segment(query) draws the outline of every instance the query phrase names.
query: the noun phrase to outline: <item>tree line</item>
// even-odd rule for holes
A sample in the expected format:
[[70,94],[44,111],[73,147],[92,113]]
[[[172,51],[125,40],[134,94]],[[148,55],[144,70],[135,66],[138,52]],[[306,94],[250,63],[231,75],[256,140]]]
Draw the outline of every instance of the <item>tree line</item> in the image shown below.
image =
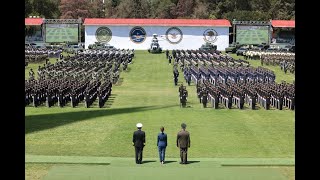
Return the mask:
[[25,0],[25,16],[39,16],[48,19],[55,19],[102,18],[128,18],[179,19],[227,19],[231,21],[234,19],[244,21],[250,20],[257,21],[267,21],[271,19],[278,20],[295,20],[295,0],[103,0]]

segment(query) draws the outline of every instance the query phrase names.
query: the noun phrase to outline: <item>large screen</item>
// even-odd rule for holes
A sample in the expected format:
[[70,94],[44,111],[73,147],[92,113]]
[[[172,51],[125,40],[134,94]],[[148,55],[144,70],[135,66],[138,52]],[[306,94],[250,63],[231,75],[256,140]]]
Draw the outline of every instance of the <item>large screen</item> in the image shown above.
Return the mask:
[[251,26],[237,25],[236,28],[236,42],[240,44],[255,44],[268,43],[269,35],[269,26]]
[[78,42],[78,24],[46,24],[46,35],[45,35],[47,44],[48,43],[53,42]]

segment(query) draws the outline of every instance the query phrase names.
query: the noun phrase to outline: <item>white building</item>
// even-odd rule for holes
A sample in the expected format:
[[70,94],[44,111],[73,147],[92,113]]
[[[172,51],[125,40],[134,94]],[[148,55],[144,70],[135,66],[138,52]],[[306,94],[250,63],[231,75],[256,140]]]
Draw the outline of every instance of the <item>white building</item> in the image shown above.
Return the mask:
[[229,45],[229,28],[231,25],[229,21],[224,19],[215,20],[195,19],[112,19],[88,18],[84,20],[85,30],[85,47],[88,48],[89,44],[93,44],[95,42],[104,42],[109,44],[118,48],[142,50],[147,50],[150,46],[153,34],[158,34],[159,43],[163,50],[170,49],[168,50],[177,49],[197,49],[201,47],[201,45],[207,42],[217,45],[218,50],[224,51]]

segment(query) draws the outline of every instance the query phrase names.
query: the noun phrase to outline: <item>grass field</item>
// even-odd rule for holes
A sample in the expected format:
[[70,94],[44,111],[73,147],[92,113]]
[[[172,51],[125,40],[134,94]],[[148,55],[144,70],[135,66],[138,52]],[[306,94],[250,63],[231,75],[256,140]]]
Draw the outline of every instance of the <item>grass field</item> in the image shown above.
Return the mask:
[[[56,107],[49,108],[43,107],[36,108],[30,107],[25,107],[25,129],[26,155],[67,156],[87,156],[132,158],[133,163],[134,151],[132,144],[132,134],[135,129],[135,124],[141,122],[146,133],[146,146],[144,150],[144,157],[157,159],[156,135],[159,131],[159,127],[163,125],[168,136],[168,145],[166,153],[166,157],[178,160],[179,152],[175,145],[176,134],[180,129],[180,124],[184,121],[187,125],[187,129],[191,134],[191,147],[189,151],[189,157],[194,159],[211,158],[294,158],[295,151],[294,146],[295,126],[295,112],[290,110],[277,110],[273,109],[268,111],[261,108],[257,110],[251,110],[247,108],[243,110],[233,109],[229,110],[222,108],[215,110],[209,108],[203,109],[196,96],[196,89],[194,84],[186,87],[189,92],[188,108],[180,109],[178,98],[178,87],[174,86],[172,75],[172,65],[169,66],[164,54],[150,54],[145,51],[136,51],[134,63],[130,64],[127,72],[121,72],[120,83],[113,87],[112,94],[105,108],[99,109],[96,104],[91,108],[86,109],[83,104],[76,108],[66,107],[62,108]],[[53,165],[47,162],[42,165],[26,163],[26,179],[40,179],[49,172]],[[285,80],[289,82],[295,78],[292,74],[285,74],[277,67],[269,67],[276,72],[277,81]],[[284,175],[290,179],[294,179],[294,167],[275,167]],[[30,64],[26,71],[26,76],[30,68],[37,69],[38,64]],[[260,61],[249,60],[253,66],[259,65]],[[182,82],[182,73],[180,73],[179,82]],[[150,168],[146,163],[144,168]],[[170,179],[177,179],[173,175]],[[204,164],[201,160],[199,164]]]

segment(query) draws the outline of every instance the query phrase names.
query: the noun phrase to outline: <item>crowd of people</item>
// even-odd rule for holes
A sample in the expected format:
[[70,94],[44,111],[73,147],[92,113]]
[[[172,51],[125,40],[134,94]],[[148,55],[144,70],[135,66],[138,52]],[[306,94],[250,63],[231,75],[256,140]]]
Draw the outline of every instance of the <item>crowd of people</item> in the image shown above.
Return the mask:
[[268,52],[270,53],[265,53],[260,56],[261,63],[262,67],[264,64],[267,65],[280,66],[281,70],[285,72],[286,74],[289,69],[289,72],[294,74],[295,72],[295,53],[287,52]]
[[40,48],[29,46],[30,47],[25,47],[25,64],[27,67],[28,63],[38,63],[46,61],[50,60],[48,59],[50,58],[59,58],[62,52],[62,50],[60,49],[48,49],[44,47],[45,48]]
[[212,107],[217,110],[220,102],[225,108],[231,109],[233,105],[237,108],[244,109],[244,104],[247,104],[250,109],[256,109],[256,105],[258,104],[264,109],[268,110],[272,107],[281,110],[285,108],[293,110],[295,109],[295,90],[294,85],[286,82],[278,83],[280,84],[274,82],[270,83],[256,82],[254,81],[247,83],[245,81],[241,81],[237,83],[233,81],[228,81],[227,83],[223,83],[219,81],[214,85],[207,80],[204,80],[197,84],[197,89],[198,97],[203,104],[204,107],[206,107],[207,102],[210,102]]
[[[251,109],[256,109],[256,105],[258,104],[263,108],[268,110],[272,107],[281,110],[284,108],[294,110],[295,104],[295,89],[294,84],[283,82],[279,84],[274,81],[276,77],[274,72],[266,68],[260,66],[256,68],[250,66],[249,62],[242,60],[234,60],[231,56],[219,54],[214,52],[202,52],[198,50],[175,50],[172,53],[174,64],[173,63],[174,72],[173,70],[175,86],[177,85],[179,73],[177,69],[179,64],[184,75],[184,79],[189,86],[192,81],[197,85],[197,95],[199,99],[199,102],[203,104],[203,107],[207,107],[208,101],[214,109],[218,108],[220,104],[229,109],[231,109],[233,105],[240,109],[244,109],[244,104],[248,104]],[[167,57],[171,57],[170,53]],[[291,57],[291,55],[286,56]]]
[[179,65],[181,69],[183,69],[188,66],[193,65],[197,66],[200,65],[204,66],[209,65],[215,65],[233,67],[237,67],[242,66],[249,67],[250,65],[248,61],[243,60],[239,59],[237,60],[233,58],[227,54],[222,54],[218,51],[213,50],[209,51],[197,50],[181,50],[177,49],[172,51],[172,55],[168,54],[167,58],[169,59],[169,64],[170,62],[171,56],[174,60],[174,66],[175,66]]
[[247,59],[253,59],[258,60],[259,58],[261,62],[261,66],[267,65],[280,66],[281,70],[283,70],[286,74],[289,69],[289,72],[294,74],[295,70],[295,53],[291,52],[270,51],[269,51],[249,50],[244,53],[244,58]]
[[25,106],[31,105],[35,107],[45,104],[48,108],[55,105],[62,107],[70,104],[71,107],[78,106],[80,102],[84,102],[85,107],[90,107],[97,98],[98,100],[98,107],[103,107],[105,103],[111,95],[112,84],[116,84],[119,78],[121,64],[124,71],[126,69],[129,63],[131,63],[134,56],[134,50],[108,49],[110,50],[86,50],[74,56],[68,56],[59,60],[57,59],[55,63],[51,64],[50,61],[37,69],[37,80],[32,68],[29,73],[29,80],[26,80],[25,85]]

